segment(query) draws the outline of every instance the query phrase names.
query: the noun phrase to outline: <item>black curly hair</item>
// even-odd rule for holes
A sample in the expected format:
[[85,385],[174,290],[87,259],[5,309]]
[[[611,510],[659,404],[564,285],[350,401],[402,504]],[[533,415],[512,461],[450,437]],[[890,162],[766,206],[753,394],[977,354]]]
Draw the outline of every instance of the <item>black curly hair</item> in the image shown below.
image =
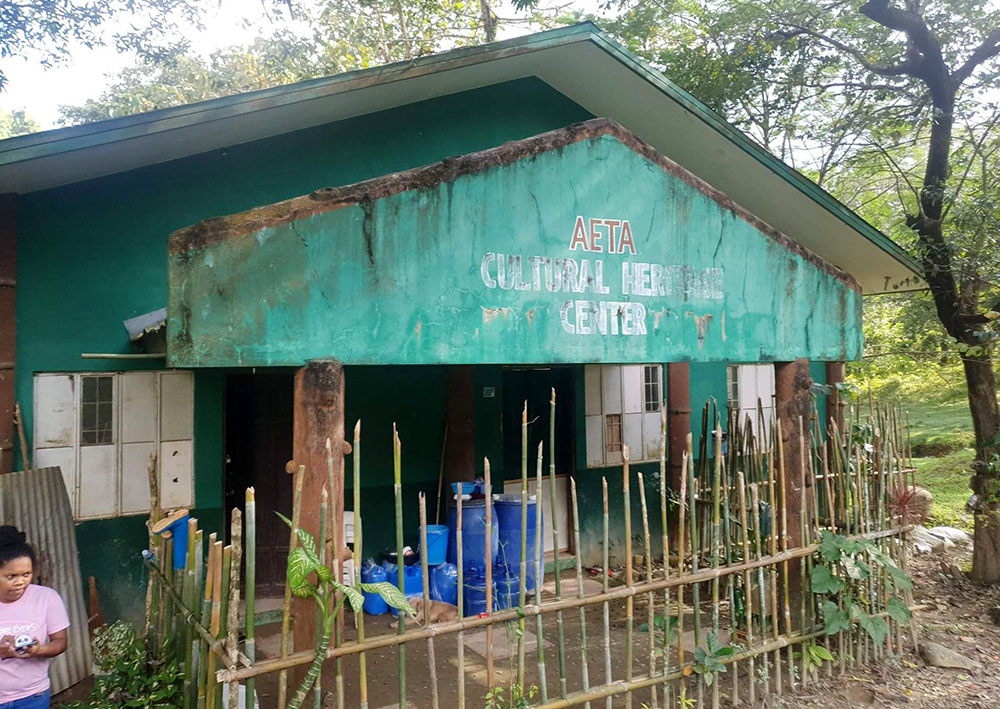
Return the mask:
[[26,541],[26,535],[14,526],[4,524],[0,529],[0,567],[15,559],[28,557],[34,567],[37,561],[34,549]]

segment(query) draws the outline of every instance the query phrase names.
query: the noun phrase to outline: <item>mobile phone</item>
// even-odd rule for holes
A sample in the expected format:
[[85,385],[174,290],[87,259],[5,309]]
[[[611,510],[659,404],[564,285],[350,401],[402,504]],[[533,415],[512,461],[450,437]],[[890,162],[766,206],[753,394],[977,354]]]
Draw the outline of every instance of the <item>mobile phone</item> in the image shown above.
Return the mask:
[[38,644],[38,640],[26,636],[22,636],[15,639],[15,652],[23,654],[31,647]]

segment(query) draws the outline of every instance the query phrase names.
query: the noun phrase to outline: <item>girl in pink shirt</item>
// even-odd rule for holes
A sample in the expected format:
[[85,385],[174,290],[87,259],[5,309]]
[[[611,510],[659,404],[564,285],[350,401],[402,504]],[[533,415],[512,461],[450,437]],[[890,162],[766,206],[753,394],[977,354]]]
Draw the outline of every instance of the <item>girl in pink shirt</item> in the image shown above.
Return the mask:
[[36,560],[34,550],[25,542],[25,535],[12,526],[0,526],[0,709],[47,709],[50,705],[50,684],[48,674],[48,659],[66,651],[69,621],[62,599],[53,589],[31,584]]

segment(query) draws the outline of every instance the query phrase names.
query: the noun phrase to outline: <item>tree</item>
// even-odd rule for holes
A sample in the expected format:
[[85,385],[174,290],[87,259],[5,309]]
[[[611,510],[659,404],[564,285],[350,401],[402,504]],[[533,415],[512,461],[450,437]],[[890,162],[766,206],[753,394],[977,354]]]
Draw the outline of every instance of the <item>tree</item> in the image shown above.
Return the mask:
[[40,125],[23,110],[14,110],[10,112],[0,110],[0,139],[3,139],[40,131]]
[[[911,251],[919,261],[940,323],[961,354],[977,444],[972,487],[978,497],[973,578],[986,584],[1000,581],[1000,421],[991,348],[994,335],[989,326],[1000,307],[982,308],[983,298],[992,295],[987,249],[968,250],[976,235],[993,234],[996,186],[987,177],[976,195],[967,166],[988,164],[994,157],[983,149],[994,141],[996,107],[987,102],[988,92],[1000,84],[997,58],[1000,53],[1000,11],[993,5],[972,0],[870,0],[862,4],[832,0],[828,2],[745,0],[740,2],[665,0],[632,4],[627,0],[614,31],[695,91],[696,95],[707,96],[778,155],[805,153],[818,178],[828,180],[831,168],[850,165],[852,157],[879,155],[882,173],[905,186],[899,201]],[[893,162],[900,149],[908,151],[906,163]],[[682,48],[675,53],[664,40],[679,40]],[[910,189],[906,181],[919,172]]]
[[477,44],[494,38],[500,20],[485,0],[475,3],[459,0],[328,0],[304,13],[312,32],[307,37],[282,29],[266,38],[259,38],[249,45],[221,48],[205,58],[190,53],[151,59],[122,71],[100,98],[88,100],[84,105],[60,107],[64,123],[83,123],[204,100],[367,67],[414,59],[446,48]]

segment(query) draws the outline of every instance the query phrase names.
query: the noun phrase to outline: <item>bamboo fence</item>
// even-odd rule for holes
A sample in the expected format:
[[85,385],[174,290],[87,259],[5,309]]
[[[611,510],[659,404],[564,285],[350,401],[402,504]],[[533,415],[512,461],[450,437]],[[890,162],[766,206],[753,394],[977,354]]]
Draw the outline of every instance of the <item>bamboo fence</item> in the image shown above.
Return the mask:
[[[849,406],[843,432],[833,421],[823,430],[817,414],[790,424],[803,435],[799,456],[791,456],[776,433],[784,422],[729,418],[723,437],[721,416],[711,404],[704,408],[697,456],[689,433],[677,492],[668,488],[666,417],[662,417],[658,465],[637,473],[624,445],[621,490],[610,489],[604,477],[600,580],[589,584],[578,552],[574,568],[541,573],[532,592],[527,589],[528,410],[522,412],[521,520],[520,577],[516,608],[495,609],[492,579],[486,580],[487,612],[465,618],[461,499],[457,499],[458,619],[431,624],[427,560],[422,554],[425,624],[415,624],[400,613],[396,632],[367,636],[362,612],[356,615],[354,641],[338,635],[324,655],[336,665],[334,684],[312,687],[316,708],[325,689],[343,707],[345,686],[358,691],[361,707],[368,707],[370,688],[379,687],[378,703],[407,705],[407,644],[424,643],[431,687],[419,705],[439,706],[440,683],[457,684],[457,707],[480,706],[487,691],[499,681],[494,662],[494,627],[517,628],[516,671],[507,675],[508,688],[525,694],[531,707],[610,706],[615,696],[631,707],[634,695],[648,706],[731,706],[785,694],[815,682],[821,670],[827,675],[904,652],[904,641],[916,645],[915,629],[894,620],[892,569],[873,566],[870,576],[854,579],[837,567],[830,571],[844,586],[834,600],[838,610],[855,601],[870,617],[884,619],[887,631],[877,644],[856,618],[828,636],[822,610],[831,597],[813,593],[810,578],[822,561],[819,544],[831,533],[863,541],[904,573],[908,564],[903,537],[913,520],[905,502],[912,487],[908,419],[897,409],[870,401],[868,407]],[[279,657],[258,659],[255,634],[256,512],[254,489],[250,488],[243,509],[233,509],[228,544],[189,521],[186,567],[172,571],[172,540],[167,535],[150,539],[147,633],[171,646],[185,668],[183,707],[221,708],[223,684],[229,684],[228,706],[237,709],[240,683],[252,698],[257,677],[278,673],[278,707],[287,702],[289,671],[313,662],[314,652],[289,652],[291,590],[286,588]],[[359,573],[363,550],[361,427],[358,421],[353,442],[354,570]],[[466,663],[466,640],[471,632],[486,630],[486,686],[476,684]],[[396,546],[401,560],[403,543],[402,445],[394,427],[393,443]],[[382,661],[378,684],[369,684],[367,656],[394,649],[398,659],[394,697],[385,696],[392,684]],[[537,500],[534,559],[542,553],[543,445],[538,445],[535,476]],[[610,539],[609,508],[616,495],[621,504],[625,534],[621,543]],[[555,491],[555,391],[549,410],[549,491]],[[646,498],[654,489],[659,496],[659,550],[655,550]],[[292,527],[301,519],[304,468],[294,471]],[[456,675],[435,658],[449,636],[457,643]],[[580,529],[560,530],[554,502],[551,510],[555,548],[566,533],[580,550]],[[821,645],[836,658],[817,667],[808,648]],[[787,527],[791,499],[802,509],[797,535]],[[426,501],[420,495],[421,549],[426,549]],[[577,483],[570,479],[572,519],[579,520]],[[321,519],[324,530],[334,518],[324,490]],[[536,645],[529,652],[525,640],[532,616]],[[546,646],[557,653],[557,663],[546,665]],[[341,661],[358,655],[349,675]],[[493,521],[486,504],[487,547]],[[896,602],[913,606],[908,590]],[[786,460],[800,460],[797,470],[787,469]],[[638,484],[638,506],[633,505],[633,485]],[[553,593],[542,591],[548,575]],[[298,543],[293,528],[289,551]],[[490,466],[485,462],[487,495]]]

